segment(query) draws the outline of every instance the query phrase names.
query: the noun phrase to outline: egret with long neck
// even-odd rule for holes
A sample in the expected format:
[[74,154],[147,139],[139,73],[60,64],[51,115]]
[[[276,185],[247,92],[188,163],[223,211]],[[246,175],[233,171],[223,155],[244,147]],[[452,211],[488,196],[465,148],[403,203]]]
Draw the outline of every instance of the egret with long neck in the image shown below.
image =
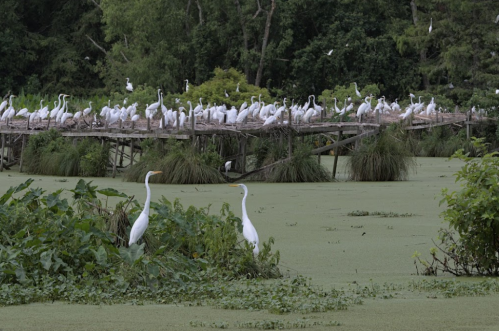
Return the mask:
[[162,171],[149,171],[146,176],[145,181],[146,190],[147,194],[146,199],[143,210],[137,219],[134,223],[130,232],[129,241],[129,246],[137,242],[141,238],[148,226],[149,220],[149,213],[151,197],[151,193],[148,181],[149,181],[150,176],[162,173]]

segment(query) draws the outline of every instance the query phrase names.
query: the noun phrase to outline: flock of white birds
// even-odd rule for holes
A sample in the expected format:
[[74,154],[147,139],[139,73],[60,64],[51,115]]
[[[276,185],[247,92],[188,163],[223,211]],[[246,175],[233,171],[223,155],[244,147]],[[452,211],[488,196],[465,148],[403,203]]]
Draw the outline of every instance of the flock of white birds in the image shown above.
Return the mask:
[[[415,95],[410,93],[410,104],[402,110],[397,100],[389,104],[383,95],[373,106],[373,95],[366,96],[361,104],[354,111],[354,103],[350,97],[344,100],[342,108],[338,108],[338,100],[334,97],[334,106],[329,109],[325,109],[316,103],[315,95],[310,95],[305,104],[295,104],[294,99],[288,108],[286,97],[281,103],[277,102],[267,104],[261,100],[261,96],[252,96],[250,102],[244,102],[238,109],[234,106],[204,104],[201,97],[198,104],[194,107],[191,101],[187,101],[189,110],[180,105],[180,99],[175,100],[179,105],[178,110],[169,109],[164,105],[162,91],[158,89],[157,94],[158,100],[147,105],[144,112],[146,119],[160,118],[159,127],[183,128],[187,122],[208,121],[221,124],[239,124],[246,123],[250,120],[263,126],[268,126],[274,124],[288,124],[288,118],[295,124],[313,122],[324,110],[326,115],[334,113],[341,115],[355,113],[357,118],[377,112],[381,114],[397,114],[403,121],[413,114],[418,114],[430,116],[437,112],[442,112],[442,108],[437,106],[433,97],[428,105],[421,101],[421,97],[414,103]],[[16,117],[25,117],[31,122],[38,120],[53,120],[54,125],[63,124],[70,119],[75,122],[84,117],[93,116],[94,122],[99,122],[97,116],[102,119],[110,126],[120,121],[124,123],[128,121],[135,122],[140,119],[137,102],[127,105],[128,98],[125,98],[122,105],[117,104],[111,107],[110,101],[99,111],[92,108],[92,101],[85,110],[73,113],[69,111],[67,94],[60,94],[58,100],[54,101],[54,106],[50,111],[48,105],[43,105],[43,99],[40,103],[40,108],[30,112],[27,108],[15,110],[12,104],[12,100],[16,95],[11,95],[8,101],[4,100],[0,105],[0,121],[6,121]],[[125,89],[132,92],[133,86],[128,77]],[[354,83],[357,97],[362,98],[356,83]],[[186,79],[186,91],[190,88]],[[236,92],[240,89],[238,84]]]

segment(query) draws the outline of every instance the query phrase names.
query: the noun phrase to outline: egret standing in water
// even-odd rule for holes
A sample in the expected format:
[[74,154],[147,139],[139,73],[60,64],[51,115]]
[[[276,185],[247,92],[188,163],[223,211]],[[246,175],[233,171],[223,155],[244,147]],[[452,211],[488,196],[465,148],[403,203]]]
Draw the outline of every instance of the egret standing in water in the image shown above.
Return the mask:
[[259,251],[258,245],[259,243],[259,238],[257,232],[255,228],[251,222],[247,214],[246,207],[246,199],[248,194],[248,190],[245,184],[232,184],[231,187],[241,187],[244,191],[244,196],[242,200],[242,211],[243,233],[244,238],[255,247],[253,250],[254,255],[258,255]]
[[130,246],[135,243],[141,238],[148,226],[149,220],[149,212],[150,206],[151,194],[148,182],[150,176],[162,173],[162,171],[149,171],[146,176],[145,180],[145,184],[147,193],[146,200],[144,204],[144,208],[140,215],[134,223],[130,232],[130,236],[129,245]]
[[225,172],[227,178],[228,175],[229,170],[230,172],[231,166],[232,161],[227,161],[225,164]]

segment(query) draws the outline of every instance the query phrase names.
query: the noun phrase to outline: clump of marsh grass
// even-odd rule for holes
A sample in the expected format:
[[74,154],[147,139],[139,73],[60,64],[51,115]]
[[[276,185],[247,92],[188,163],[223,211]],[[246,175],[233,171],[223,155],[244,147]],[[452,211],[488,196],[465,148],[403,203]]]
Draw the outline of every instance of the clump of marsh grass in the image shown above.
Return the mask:
[[441,126],[432,129],[430,133],[424,135],[420,143],[421,147],[420,155],[428,157],[450,157],[459,149],[464,148],[466,152],[470,151],[470,144],[466,140],[465,131],[459,131],[457,135],[448,127]]
[[222,162],[219,156],[213,151],[208,151],[204,153],[200,153],[193,147],[188,144],[170,141],[165,154],[154,148],[146,150],[146,155],[126,172],[124,176],[124,180],[140,182],[144,181],[148,171],[152,169],[162,171],[162,174],[152,177],[149,182],[154,183],[181,184],[213,184],[226,182],[217,168]]
[[86,138],[75,144],[64,138],[58,131],[52,129],[50,130],[30,137],[27,147],[24,152],[23,158],[25,161],[26,168],[28,173],[44,175],[69,176],[105,176],[108,162],[109,148],[108,144],[102,145],[97,141],[90,138]]
[[316,158],[311,155],[309,146],[305,145],[300,145],[294,150],[291,160],[276,165],[267,173],[267,182],[325,182],[330,181],[330,176],[327,170],[323,166],[318,163]]
[[415,167],[416,163],[412,156],[404,147],[403,143],[391,135],[389,130],[383,132],[377,137],[364,140],[360,148],[354,151],[347,162],[347,167],[349,171],[351,179],[358,181],[385,181],[406,180],[410,169]]

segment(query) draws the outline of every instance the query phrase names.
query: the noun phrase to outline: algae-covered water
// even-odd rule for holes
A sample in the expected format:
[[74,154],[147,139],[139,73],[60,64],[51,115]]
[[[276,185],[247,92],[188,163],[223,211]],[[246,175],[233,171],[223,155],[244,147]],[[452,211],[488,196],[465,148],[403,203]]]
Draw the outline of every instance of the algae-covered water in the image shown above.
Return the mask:
[[[247,211],[259,234],[261,243],[271,236],[275,238],[274,248],[281,251],[281,269],[286,276],[301,275],[311,278],[311,283],[328,288],[347,288],[355,285],[386,284],[406,286],[409,282],[421,280],[428,277],[417,276],[412,255],[417,250],[427,257],[440,228],[446,226],[438,216],[445,206],[439,206],[442,188],[459,189],[453,175],[461,165],[461,161],[438,158],[418,158],[416,173],[411,174],[407,182],[348,182],[343,166],[345,159],[340,157],[339,182],[287,184],[248,183]],[[102,306],[72,305],[59,302],[0,308],[0,330],[199,330],[210,329],[210,323],[228,325],[230,329],[237,329],[234,323],[269,320],[294,321],[301,319],[320,322],[339,321],[341,326],[310,326],[312,330],[332,329],[345,330],[499,330],[499,295],[476,297],[460,297],[448,299],[438,296],[402,290],[394,299],[365,299],[364,304],[351,306],[348,310],[323,313],[276,315],[263,311],[241,311],[210,308],[147,304],[143,306],[123,305]],[[211,204],[211,210],[217,213],[223,202],[228,202],[237,215],[241,213],[242,190],[224,185],[156,185],[151,185],[153,201],[163,195],[171,200],[179,198],[184,206],[193,205],[201,207]],[[73,189],[78,178],[66,178],[67,182],[60,182],[61,178],[42,176],[35,177],[5,170],[0,176],[0,194],[30,177],[37,178],[31,187],[41,187],[50,192],[60,188]],[[101,188],[111,187],[130,195],[134,194],[140,201],[146,198],[143,183],[125,183],[121,179],[99,178],[93,182]],[[391,212],[410,216],[387,218],[374,216],[354,217],[347,214],[354,211]],[[322,162],[328,169],[332,169],[333,157],[322,157]],[[192,321],[203,322],[206,326],[191,327]],[[478,279],[458,278],[464,282],[476,282]],[[453,279],[449,275],[439,279]]]

